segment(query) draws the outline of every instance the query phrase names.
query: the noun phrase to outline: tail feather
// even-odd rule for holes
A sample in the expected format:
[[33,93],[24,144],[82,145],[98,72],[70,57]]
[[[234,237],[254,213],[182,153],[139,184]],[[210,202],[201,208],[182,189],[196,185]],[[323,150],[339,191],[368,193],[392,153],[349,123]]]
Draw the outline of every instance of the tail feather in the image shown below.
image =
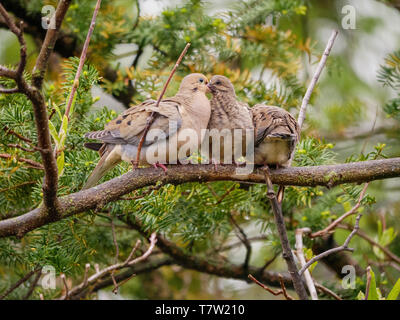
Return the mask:
[[113,149],[109,150],[106,150],[102,156],[100,160],[91,174],[82,189],[88,189],[95,186],[98,182],[106,173],[108,171],[115,167],[121,160],[119,157],[111,157],[109,156],[112,150]]
[[103,144],[104,143],[87,142],[89,143],[84,143],[84,147],[85,147],[92,150],[97,151],[99,151]]
[[267,135],[267,139],[274,140],[295,140],[297,136],[295,134],[283,133],[274,133]]

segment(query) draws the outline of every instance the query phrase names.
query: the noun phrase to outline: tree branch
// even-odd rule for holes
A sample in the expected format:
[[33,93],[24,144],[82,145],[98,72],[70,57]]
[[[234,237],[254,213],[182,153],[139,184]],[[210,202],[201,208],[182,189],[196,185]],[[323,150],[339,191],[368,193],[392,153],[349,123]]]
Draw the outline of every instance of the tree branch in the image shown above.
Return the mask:
[[[23,77],[23,73],[26,63],[26,44],[23,35],[22,23],[20,23],[20,28],[18,28],[8,14],[4,8],[0,3],[0,12],[9,28],[17,37],[20,43],[20,52],[21,58],[17,70],[10,70],[0,65],[0,75],[8,77],[15,81],[20,92],[26,95],[28,99],[32,102],[38,139],[38,147],[41,154],[45,174],[43,184],[43,198],[46,212],[53,221],[58,216],[57,201],[58,177],[58,172],[56,160],[52,153],[52,148],[48,122],[47,110],[44,98],[39,87],[29,85]],[[71,1],[61,1],[59,7],[66,2]]]
[[[90,189],[84,190],[59,198],[59,216],[55,219],[51,219],[46,213],[45,208],[40,207],[20,216],[0,221],[0,237],[15,236],[21,237],[26,233],[48,223],[68,217],[72,215],[86,211],[119,199],[123,195],[144,187],[158,184],[181,184],[189,182],[224,181],[242,181],[257,183],[265,183],[264,172],[258,169],[246,176],[236,174],[236,167],[232,165],[224,165],[216,172],[213,165],[170,165],[166,174],[155,168],[140,168],[108,181]],[[400,177],[400,158],[391,158],[393,159],[375,160],[335,165],[330,165],[310,167],[294,167],[269,171],[272,183],[280,185],[313,186],[320,185],[330,187],[345,183],[355,183],[396,177]]]
[[[247,282],[252,281],[248,278],[248,274],[256,274],[259,268],[251,266],[244,268],[243,265],[239,266],[228,262],[221,263],[220,261],[214,261],[208,256],[203,257],[197,256],[187,253],[179,247],[159,234],[157,234],[157,245],[162,252],[170,256],[176,264],[180,265],[185,268],[222,277],[243,280]],[[286,273],[282,274],[272,271],[265,271],[261,274],[258,274],[259,280],[266,284],[277,287],[281,287],[282,281],[286,287],[293,287],[291,276]],[[144,228],[139,220],[133,216],[123,220],[126,224],[146,237],[150,234]]]
[[55,28],[50,28],[48,29],[35,65],[32,72],[32,82],[35,87],[39,89],[41,88],[48,64],[50,55],[53,51],[61,26],[62,22],[69,7],[72,0],[60,0],[55,13]]

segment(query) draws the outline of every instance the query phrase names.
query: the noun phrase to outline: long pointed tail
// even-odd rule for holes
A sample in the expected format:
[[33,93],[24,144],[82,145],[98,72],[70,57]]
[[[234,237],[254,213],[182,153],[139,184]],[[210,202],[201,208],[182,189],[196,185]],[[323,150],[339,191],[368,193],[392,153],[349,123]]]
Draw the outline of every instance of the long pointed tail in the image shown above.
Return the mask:
[[88,189],[96,185],[101,178],[105,175],[107,171],[111,170],[113,168],[121,161],[120,158],[110,157],[109,158],[110,151],[106,151],[103,155],[93,171],[85,184],[82,189]]

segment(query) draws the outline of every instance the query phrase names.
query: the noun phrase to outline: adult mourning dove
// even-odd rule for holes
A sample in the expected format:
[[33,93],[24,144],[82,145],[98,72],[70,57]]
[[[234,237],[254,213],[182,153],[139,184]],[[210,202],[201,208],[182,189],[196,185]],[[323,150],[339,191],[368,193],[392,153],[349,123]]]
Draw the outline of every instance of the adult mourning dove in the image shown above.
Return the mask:
[[[253,125],[251,112],[246,104],[237,100],[233,85],[227,77],[219,75],[215,75],[210,80],[208,87],[212,93],[211,106],[211,115],[208,127],[210,131],[209,135],[210,153],[213,151],[211,158],[215,161],[226,163],[236,162],[242,156],[246,156],[249,144],[253,142]],[[224,147],[227,135],[231,137],[232,145],[232,149],[227,150]],[[241,129],[238,140],[234,133],[234,129]],[[219,158],[216,153],[218,148],[212,146],[219,143]],[[217,139],[212,138],[214,129],[216,134]],[[251,135],[250,140],[246,140],[246,134]],[[218,132],[222,138],[218,140]]]
[[[102,145],[99,151],[101,158],[83,188],[87,189],[95,185],[107,171],[111,169],[121,161],[131,162],[136,160],[138,146],[146,125],[147,120],[151,113],[155,111],[155,119],[149,129],[140,154],[139,165],[173,163],[187,157],[189,153],[198,149],[204,137],[211,113],[210,103],[206,96],[208,79],[202,74],[195,73],[186,76],[181,82],[179,90],[175,96],[161,100],[157,108],[155,100],[148,100],[137,106],[131,107],[106,125],[104,130],[86,133],[85,137],[102,141]],[[98,149],[94,143],[89,143],[84,146],[93,149]]]
[[280,107],[257,104],[250,109],[253,116],[253,121],[255,129],[255,141],[254,158],[255,164],[266,165],[287,166],[289,160],[299,138],[300,134],[300,128],[294,117],[288,112]]

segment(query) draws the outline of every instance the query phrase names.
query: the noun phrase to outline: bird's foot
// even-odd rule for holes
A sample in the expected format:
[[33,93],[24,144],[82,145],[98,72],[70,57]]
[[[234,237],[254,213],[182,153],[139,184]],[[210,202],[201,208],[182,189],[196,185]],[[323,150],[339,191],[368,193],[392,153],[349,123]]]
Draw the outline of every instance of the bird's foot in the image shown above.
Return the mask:
[[236,167],[245,166],[246,166],[246,161],[235,161],[237,160],[233,161],[233,162]]
[[154,163],[153,162],[153,167],[156,168],[163,168],[161,169],[165,172],[163,173],[167,173],[167,169],[168,170],[166,166],[165,165],[158,162]]
[[220,164],[216,159],[212,158],[211,161],[211,162],[214,166],[214,170],[217,171],[218,171],[218,165],[220,165]]
[[134,170],[138,168],[138,162],[137,164],[136,160],[131,160],[132,167],[132,171],[136,171]]

